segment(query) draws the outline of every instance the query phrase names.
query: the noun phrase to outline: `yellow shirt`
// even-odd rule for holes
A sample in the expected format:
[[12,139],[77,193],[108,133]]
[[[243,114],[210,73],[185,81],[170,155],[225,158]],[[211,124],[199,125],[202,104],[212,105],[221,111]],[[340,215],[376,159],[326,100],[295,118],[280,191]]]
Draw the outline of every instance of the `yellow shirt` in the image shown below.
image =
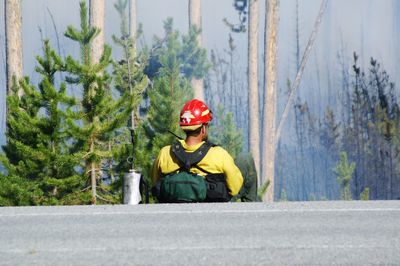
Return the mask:
[[[226,150],[218,146],[213,147],[212,146],[206,155],[197,165],[201,168],[210,173],[223,173],[225,176],[228,190],[231,196],[237,195],[243,183],[243,178],[239,169],[235,164],[233,159]],[[154,184],[162,177],[170,173],[177,171],[180,167],[176,158],[170,156],[172,153],[170,145],[162,148],[158,156],[153,165],[151,176],[151,179]],[[186,152],[193,152],[199,148],[204,142],[198,144],[193,146],[188,146],[184,140],[180,140],[181,143]],[[202,172],[198,167],[193,167],[189,171],[206,177],[207,173]]]

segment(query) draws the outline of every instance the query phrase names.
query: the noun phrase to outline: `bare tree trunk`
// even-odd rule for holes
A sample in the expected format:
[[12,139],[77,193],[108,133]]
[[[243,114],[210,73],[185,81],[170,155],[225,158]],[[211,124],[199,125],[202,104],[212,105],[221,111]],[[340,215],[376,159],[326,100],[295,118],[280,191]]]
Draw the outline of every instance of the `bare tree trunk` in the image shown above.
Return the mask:
[[129,34],[133,41],[132,48],[134,55],[136,54],[136,50],[137,26],[137,0],[130,0],[129,5]]
[[278,37],[279,5],[279,0],[266,0],[265,36],[264,41],[265,56],[264,58],[265,66],[264,79],[267,79],[264,83],[264,110],[263,119],[264,123],[263,128],[263,156],[262,173],[265,182],[269,179],[270,183],[269,187],[262,201],[271,202],[274,200],[274,185],[275,163],[275,148],[276,118],[277,84],[277,45]]
[[[92,63],[99,63],[104,50],[104,30],[105,8],[105,4],[104,0],[89,0],[89,21],[90,27],[94,27],[100,30],[99,34],[94,38],[91,44],[91,57]],[[97,173],[96,175],[97,165],[93,161],[90,165],[91,186],[92,190],[92,204],[96,204],[97,200]],[[90,152],[94,152],[94,139],[90,146]]]
[[[4,2],[5,6],[4,11],[6,38],[6,73],[7,95],[12,94],[11,89],[13,85],[13,76],[17,82],[22,76],[23,71],[23,67],[22,36],[22,25],[21,4],[21,0],[5,0]],[[18,96],[22,96],[23,92],[20,89],[18,92]]]
[[[91,162],[89,166],[90,175],[91,179],[91,184],[92,200],[92,204],[96,204],[97,200],[97,181],[96,170],[96,166],[95,162]],[[90,153],[93,153],[95,148],[94,145],[94,141],[95,140],[91,139],[90,148]]]
[[[191,27],[195,26],[199,29],[203,28],[201,26],[202,23],[201,20],[201,0],[189,0],[189,27]],[[202,45],[202,37],[200,33],[197,38],[198,44],[201,45]]]
[[258,179],[258,184],[262,184],[260,178],[261,178],[260,171],[260,118],[259,105],[258,82],[258,44],[259,4],[259,0],[250,0],[249,3],[248,49],[248,89],[249,111],[248,115],[249,127],[249,147],[255,163]]
[[[201,0],[189,0],[189,27],[191,27],[195,26],[199,29],[201,29]],[[203,79],[196,79],[194,76],[191,81],[192,87],[194,91],[194,96],[198,99],[203,101],[205,100],[204,93],[204,84]],[[201,33],[200,33],[197,38],[197,39],[199,46],[202,46],[202,40]]]
[[320,25],[322,20],[323,15],[327,5],[327,0],[323,0],[320,8],[319,13],[315,22],[313,30],[310,37],[301,61],[299,70],[298,70],[296,78],[292,85],[290,90],[290,94],[282,115],[281,119],[280,119],[276,134],[276,139],[279,140],[282,129],[285,121],[286,121],[290,106],[292,103],[295,96],[295,93],[300,84],[301,79],[305,68],[306,63],[308,59],[318,31]]
[[90,17],[89,22],[91,27],[95,27],[99,29],[100,29],[100,33],[98,35],[93,41],[91,45],[92,57],[92,62],[94,63],[98,63],[103,53],[104,47],[104,30],[105,8],[105,4],[104,0],[90,0],[90,5],[89,9]]

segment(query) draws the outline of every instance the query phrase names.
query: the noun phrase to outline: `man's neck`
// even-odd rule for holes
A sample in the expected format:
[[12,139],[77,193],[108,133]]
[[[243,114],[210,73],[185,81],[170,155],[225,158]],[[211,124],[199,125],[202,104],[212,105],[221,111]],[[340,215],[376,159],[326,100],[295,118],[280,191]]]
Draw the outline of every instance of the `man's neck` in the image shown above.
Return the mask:
[[185,139],[185,143],[189,146],[194,146],[202,142],[203,140],[201,136],[193,137],[195,136],[189,136]]

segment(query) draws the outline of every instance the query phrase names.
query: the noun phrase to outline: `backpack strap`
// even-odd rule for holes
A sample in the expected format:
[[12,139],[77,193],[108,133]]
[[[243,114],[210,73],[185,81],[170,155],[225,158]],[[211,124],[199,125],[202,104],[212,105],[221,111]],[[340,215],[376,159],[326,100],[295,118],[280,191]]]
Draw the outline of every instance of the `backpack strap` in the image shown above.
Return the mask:
[[190,172],[190,168],[195,167],[207,174],[205,178],[206,192],[206,202],[226,202],[230,201],[231,197],[228,191],[226,181],[224,174],[214,174],[207,171],[197,165],[206,155],[210,148],[216,146],[218,146],[207,141],[195,151],[191,153],[185,151],[182,145],[179,141],[173,143],[171,150],[172,154],[177,158],[182,169],[187,172]]
[[179,141],[177,141],[173,143],[172,148],[172,152],[178,160],[180,164],[182,169],[188,171],[193,167],[197,165],[206,155],[210,148],[215,146],[217,146],[207,141],[202,145],[195,151],[190,153],[185,151],[185,150],[182,145]]

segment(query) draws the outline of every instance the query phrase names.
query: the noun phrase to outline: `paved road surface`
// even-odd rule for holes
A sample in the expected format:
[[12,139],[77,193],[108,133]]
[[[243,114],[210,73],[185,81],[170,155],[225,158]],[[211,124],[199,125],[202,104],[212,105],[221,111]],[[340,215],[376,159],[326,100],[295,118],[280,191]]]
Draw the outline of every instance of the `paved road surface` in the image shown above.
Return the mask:
[[273,203],[179,204],[124,206],[25,207],[15,208],[0,208],[0,265],[286,265],[290,264],[303,265],[349,264],[354,265],[400,265],[400,201],[354,202],[321,202]]

